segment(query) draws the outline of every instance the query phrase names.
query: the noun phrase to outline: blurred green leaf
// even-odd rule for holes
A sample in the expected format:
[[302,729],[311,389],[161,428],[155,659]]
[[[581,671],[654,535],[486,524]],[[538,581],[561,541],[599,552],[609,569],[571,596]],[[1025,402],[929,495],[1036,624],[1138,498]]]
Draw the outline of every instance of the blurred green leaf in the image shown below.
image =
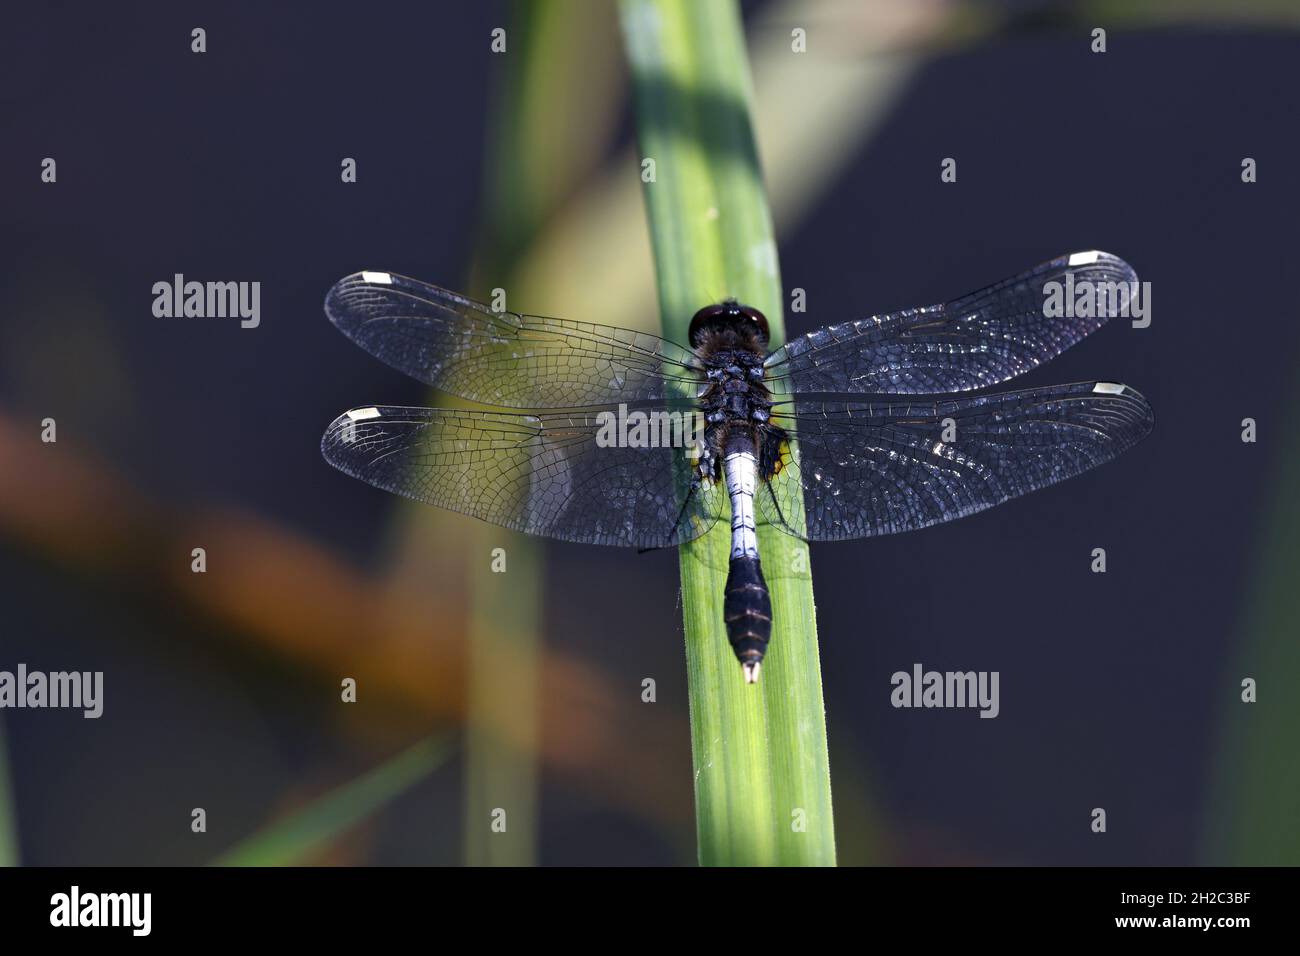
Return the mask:
[[[1248,602],[1242,614],[1241,637],[1230,667],[1214,688],[1221,713],[1216,774],[1211,786],[1203,863],[1211,865],[1300,866],[1300,760],[1300,698],[1293,689],[1300,684],[1300,643],[1296,638],[1296,623],[1300,618],[1300,594],[1293,576],[1300,561],[1300,503],[1295,490],[1300,481],[1300,444],[1279,428],[1277,433],[1284,446],[1275,473],[1271,506],[1264,511],[1266,523],[1257,538],[1262,543],[1254,558]],[[1257,681],[1257,702],[1243,702],[1241,681],[1248,677]],[[1264,446],[1243,444],[1240,452],[1252,457]],[[1299,396],[1290,406],[1300,414]]]
[[19,850],[17,822],[12,794],[7,747],[3,723],[0,721],[0,866],[16,866],[19,862]]
[[386,763],[340,787],[323,797],[273,823],[219,857],[212,866],[282,866],[300,864],[311,855],[325,849],[335,840],[444,764],[452,749],[447,737],[437,737],[420,742]]
[[[613,76],[617,53],[595,35],[603,25],[613,30],[613,15],[605,4],[582,0],[542,5],[525,1],[512,4],[507,55],[501,59],[496,100],[485,236],[474,267],[476,291],[504,287],[513,303],[528,303],[536,292],[517,276],[517,263],[535,243],[540,229],[593,166],[614,129],[619,84]],[[468,640],[464,858],[469,865],[530,866],[537,862],[539,692],[545,544],[522,534],[482,525],[467,532],[464,551],[471,613]],[[488,813],[498,807],[508,811],[508,835],[490,831]],[[501,548],[510,573],[495,573],[490,566],[495,548]]]

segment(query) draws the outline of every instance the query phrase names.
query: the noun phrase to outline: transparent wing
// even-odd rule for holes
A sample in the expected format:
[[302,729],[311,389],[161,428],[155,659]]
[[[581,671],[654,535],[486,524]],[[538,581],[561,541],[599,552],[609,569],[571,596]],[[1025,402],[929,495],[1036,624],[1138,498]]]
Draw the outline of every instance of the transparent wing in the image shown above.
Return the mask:
[[698,381],[692,352],[650,334],[586,323],[492,311],[489,307],[444,289],[386,272],[360,272],[341,279],[327,294],[325,309],[331,321],[356,344],[391,366],[438,389],[480,403],[519,408],[554,408],[666,399],[678,393],[670,383],[685,382],[692,391]]
[[727,507],[724,490],[717,486],[696,488],[683,506],[678,477],[690,469],[680,466],[685,453],[677,448],[601,447],[602,410],[531,415],[464,410],[383,406],[354,409],[335,419],[321,439],[324,458],[341,471],[385,490],[530,534],[568,541],[649,549],[674,545],[704,533]]
[[[1126,262],[1105,252],[1085,252],[1056,258],[1020,275],[945,304],[909,309],[824,328],[797,339],[768,356],[766,377],[776,391],[787,393],[943,394],[971,390],[1007,381],[1055,357],[1127,307],[1136,274]],[[1101,291],[1078,304],[1075,298],[1088,289]],[[1060,305],[1060,311],[1088,313],[1059,315],[1050,306]]]
[[1144,437],[1153,428],[1153,413],[1143,396],[1125,385],[1090,382],[932,402],[901,401],[889,403],[797,401],[794,414],[783,421],[797,438],[800,461],[794,462],[784,448],[782,470],[758,495],[758,521],[775,524],[794,534],[786,519],[805,509],[808,540],[842,540],[913,530],[968,515],[1053,484],[1109,461]]

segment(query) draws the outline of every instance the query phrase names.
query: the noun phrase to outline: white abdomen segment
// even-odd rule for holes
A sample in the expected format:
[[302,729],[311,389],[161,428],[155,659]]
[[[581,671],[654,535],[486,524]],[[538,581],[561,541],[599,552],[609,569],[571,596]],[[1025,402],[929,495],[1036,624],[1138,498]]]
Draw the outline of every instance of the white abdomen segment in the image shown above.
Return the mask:
[[754,502],[757,480],[757,462],[755,456],[748,452],[734,452],[726,455],[724,459],[724,473],[732,511],[732,540],[731,557],[758,557],[758,547],[756,533]]

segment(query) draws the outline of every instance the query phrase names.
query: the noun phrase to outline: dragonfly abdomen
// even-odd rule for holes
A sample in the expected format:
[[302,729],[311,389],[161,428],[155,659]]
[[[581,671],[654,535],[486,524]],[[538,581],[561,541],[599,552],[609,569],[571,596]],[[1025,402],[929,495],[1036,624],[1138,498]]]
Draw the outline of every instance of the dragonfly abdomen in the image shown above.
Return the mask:
[[757,555],[743,555],[731,559],[724,597],[724,618],[730,643],[744,670],[746,683],[757,682],[760,665],[771,637],[772,613],[770,596]]
[[762,574],[757,542],[754,501],[758,475],[758,463],[752,440],[742,433],[729,442],[724,457],[723,466],[732,513],[732,542],[730,566],[724,594],[724,620],[732,647],[744,669],[746,681],[752,683],[758,680],[759,666],[770,640],[772,617],[770,595]]

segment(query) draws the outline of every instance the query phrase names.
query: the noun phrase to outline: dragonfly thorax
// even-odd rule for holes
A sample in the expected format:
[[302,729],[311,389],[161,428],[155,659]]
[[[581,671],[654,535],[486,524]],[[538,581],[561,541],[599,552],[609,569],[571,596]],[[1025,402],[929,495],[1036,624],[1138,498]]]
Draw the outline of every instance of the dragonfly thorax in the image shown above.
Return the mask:
[[[706,334],[696,352],[704,369],[706,384],[698,398],[705,423],[705,447],[707,452],[700,469],[708,478],[721,479],[721,463],[729,453],[740,447],[755,450],[761,464],[766,466],[785,435],[771,422],[772,396],[763,379],[764,355],[752,339],[737,347],[737,341],[745,338],[745,326],[737,330],[715,330]],[[769,477],[769,466],[760,468],[761,477]]]
[[762,355],[748,351],[728,349],[700,356],[705,368],[707,384],[700,397],[701,408],[708,424],[730,423],[734,424],[766,422],[769,418],[772,402],[770,393],[762,380]]

